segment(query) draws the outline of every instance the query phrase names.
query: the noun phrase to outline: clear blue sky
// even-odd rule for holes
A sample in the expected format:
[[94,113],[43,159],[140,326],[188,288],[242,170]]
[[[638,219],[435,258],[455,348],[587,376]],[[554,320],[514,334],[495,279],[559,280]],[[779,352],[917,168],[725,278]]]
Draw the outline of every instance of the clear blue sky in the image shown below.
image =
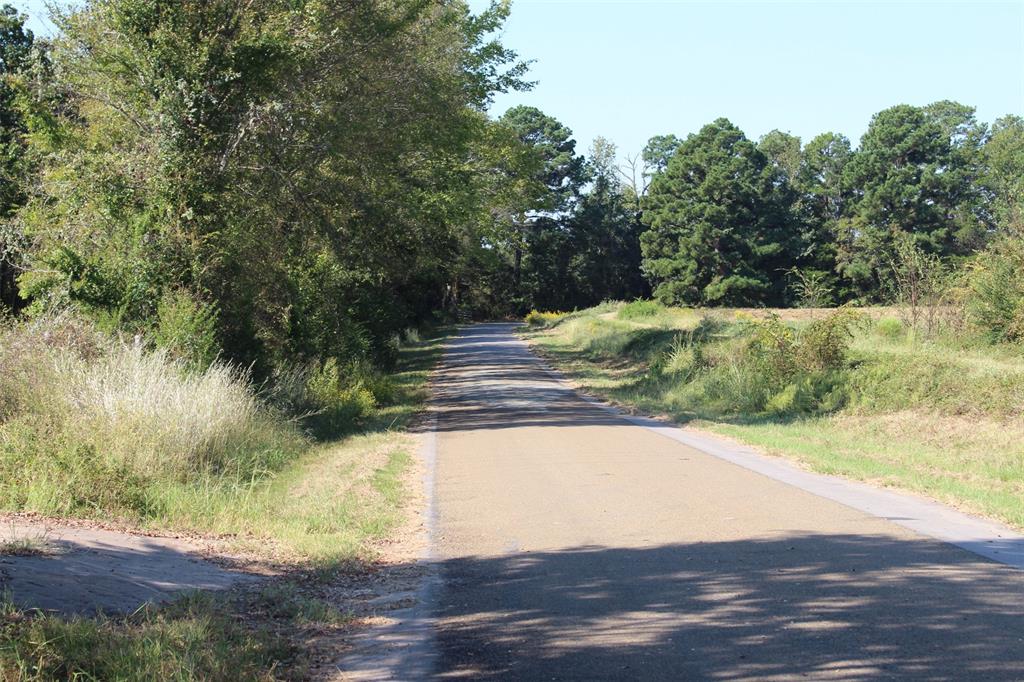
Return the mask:
[[[596,134],[615,141],[622,155],[639,151],[652,134],[671,133],[683,136],[724,115],[755,138],[777,127],[807,139],[828,130],[847,134],[856,144],[874,112],[899,103],[919,105],[948,98],[977,107],[978,118],[988,122],[1009,112],[1024,115],[1024,2],[980,3],[819,3],[561,2],[517,0],[504,32],[504,42],[527,58],[535,59],[531,79],[539,81],[534,91],[498,97],[494,114],[520,103],[536,106],[572,127],[583,151]],[[474,10],[487,6],[486,0],[471,0]]]
[[[719,116],[726,116],[755,138],[776,127],[807,139],[828,130],[844,133],[856,143],[874,112],[898,103],[923,104],[946,98],[977,107],[979,119],[989,122],[1006,113],[1024,114],[1024,0],[1001,2],[884,3],[783,2],[729,3],[517,0],[502,39],[525,58],[536,60],[530,78],[539,82],[533,91],[498,97],[492,112],[497,115],[516,103],[531,104],[555,116],[574,130],[582,152],[596,135],[605,135],[619,146],[621,155],[638,152],[651,135],[671,132],[684,137]],[[32,16],[35,29],[45,31],[43,0],[14,0],[15,5]],[[469,0],[475,11],[487,6],[487,0]]]

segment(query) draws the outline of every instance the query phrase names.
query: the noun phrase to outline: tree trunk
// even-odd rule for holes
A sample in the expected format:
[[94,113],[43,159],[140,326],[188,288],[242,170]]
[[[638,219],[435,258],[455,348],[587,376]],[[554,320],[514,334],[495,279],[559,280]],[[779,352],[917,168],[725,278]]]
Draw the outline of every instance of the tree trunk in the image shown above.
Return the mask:
[[23,303],[17,287],[15,270],[12,263],[0,257],[0,309],[5,309],[16,312],[22,307]]

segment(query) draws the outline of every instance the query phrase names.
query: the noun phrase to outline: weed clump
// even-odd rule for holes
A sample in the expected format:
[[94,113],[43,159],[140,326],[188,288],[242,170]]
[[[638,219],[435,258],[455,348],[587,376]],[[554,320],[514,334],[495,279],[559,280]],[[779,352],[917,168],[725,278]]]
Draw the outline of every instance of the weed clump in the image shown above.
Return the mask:
[[877,335],[888,340],[894,341],[899,339],[905,335],[905,329],[903,324],[899,319],[892,317],[886,317],[877,321],[873,329]]
[[774,314],[763,320],[750,319],[743,322],[731,342],[717,348],[705,373],[697,378],[692,394],[701,396],[707,407],[719,412],[738,414],[805,414],[835,410],[844,402],[843,381],[855,313],[841,309],[800,329],[786,324]]
[[564,312],[542,312],[535,310],[531,310],[524,318],[525,323],[531,327],[544,327],[560,320],[568,314]]
[[994,244],[971,263],[966,276],[966,306],[969,316],[988,341],[995,343],[1024,343],[1024,241],[1019,238],[1004,238]]
[[658,302],[653,300],[637,300],[620,306],[617,315],[618,318],[624,320],[633,320],[650,318],[655,316],[664,311],[664,307]]
[[[309,373],[305,386],[308,401],[312,410],[310,417],[317,430],[326,434],[338,434],[357,427],[372,414],[378,403],[377,397],[372,389],[373,385],[372,373],[358,366],[351,366],[344,372],[335,359],[331,358]],[[383,395],[390,391],[385,382],[380,382],[379,392]]]

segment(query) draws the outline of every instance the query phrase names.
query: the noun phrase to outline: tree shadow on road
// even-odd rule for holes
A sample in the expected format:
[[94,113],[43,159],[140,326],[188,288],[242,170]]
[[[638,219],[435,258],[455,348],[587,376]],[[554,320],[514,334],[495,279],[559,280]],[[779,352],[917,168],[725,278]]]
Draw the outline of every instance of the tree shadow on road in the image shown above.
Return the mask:
[[439,568],[447,586],[439,595],[438,675],[479,679],[768,679],[788,677],[857,679],[894,677],[920,679],[1021,679],[1024,665],[1024,574],[937,542],[900,540],[885,536],[805,535],[732,542],[708,542],[641,548],[584,547],[492,557],[471,557],[444,562]]

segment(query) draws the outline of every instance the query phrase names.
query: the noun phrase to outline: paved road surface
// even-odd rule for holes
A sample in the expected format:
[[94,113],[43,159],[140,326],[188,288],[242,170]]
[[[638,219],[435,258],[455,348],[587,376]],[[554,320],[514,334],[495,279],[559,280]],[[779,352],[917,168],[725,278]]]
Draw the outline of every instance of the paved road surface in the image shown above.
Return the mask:
[[713,457],[618,418],[582,400],[548,376],[507,324],[469,327],[454,342],[438,378],[435,550],[441,581],[434,598],[437,621],[436,679],[582,680],[785,679],[1024,679],[1024,573]]

